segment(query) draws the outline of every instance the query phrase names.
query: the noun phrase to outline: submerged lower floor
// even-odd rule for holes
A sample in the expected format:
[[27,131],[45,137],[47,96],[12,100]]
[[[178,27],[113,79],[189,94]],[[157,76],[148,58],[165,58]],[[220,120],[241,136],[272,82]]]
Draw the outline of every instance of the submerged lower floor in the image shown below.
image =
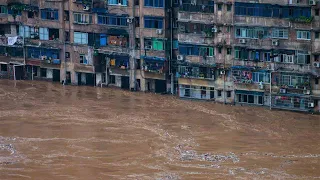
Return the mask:
[[[207,100],[212,101],[231,104],[247,105],[262,106],[269,107],[273,109],[282,109],[295,111],[312,112],[316,112],[320,113],[320,96],[299,94],[281,93],[273,93],[271,94],[262,90],[243,90],[234,89],[232,85],[225,79],[216,79],[215,81],[202,79],[201,80],[189,79],[178,79],[173,87],[172,86],[171,82],[160,78],[156,79],[148,78],[140,74],[136,77],[135,88],[138,91],[161,93],[168,93],[173,88],[179,97],[189,99]],[[62,70],[59,68],[46,68],[38,66],[14,64],[0,64],[0,78],[22,80],[42,80],[56,82],[73,85],[100,86],[117,87],[123,89],[130,90],[130,74],[112,73],[96,73],[73,71],[73,72]]]

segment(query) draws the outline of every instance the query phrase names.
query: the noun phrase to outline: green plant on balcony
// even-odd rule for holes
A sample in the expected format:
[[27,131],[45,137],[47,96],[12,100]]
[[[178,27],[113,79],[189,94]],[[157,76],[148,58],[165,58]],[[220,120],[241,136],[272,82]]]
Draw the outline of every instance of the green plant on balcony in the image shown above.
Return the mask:
[[13,4],[9,6],[9,9],[12,10],[12,15],[15,20],[16,18],[16,17],[20,12],[21,14],[21,10],[22,12],[26,7],[26,5],[22,4]]
[[313,21],[313,17],[309,17],[302,16],[298,17],[290,18],[290,21],[294,22],[307,23],[311,23]]
[[82,0],[82,4],[85,6],[86,6],[90,5],[92,0]]
[[207,38],[208,37],[212,37],[213,35],[213,33],[211,29],[207,29],[205,30],[204,31],[204,32]]

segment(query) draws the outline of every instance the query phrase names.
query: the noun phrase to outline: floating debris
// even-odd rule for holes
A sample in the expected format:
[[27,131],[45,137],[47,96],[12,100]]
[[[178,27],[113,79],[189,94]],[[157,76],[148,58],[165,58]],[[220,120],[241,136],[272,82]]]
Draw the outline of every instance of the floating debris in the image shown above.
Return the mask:
[[0,144],[0,150],[6,150],[10,152],[12,154],[16,153],[15,152],[15,150],[12,144]]
[[175,149],[179,152],[180,156],[180,159],[184,161],[188,161],[195,160],[213,162],[224,162],[230,160],[234,163],[236,163],[240,161],[240,160],[235,154],[231,152],[226,155],[216,154],[204,153],[206,154],[198,154],[196,151],[192,150],[184,150],[181,145],[178,145]]

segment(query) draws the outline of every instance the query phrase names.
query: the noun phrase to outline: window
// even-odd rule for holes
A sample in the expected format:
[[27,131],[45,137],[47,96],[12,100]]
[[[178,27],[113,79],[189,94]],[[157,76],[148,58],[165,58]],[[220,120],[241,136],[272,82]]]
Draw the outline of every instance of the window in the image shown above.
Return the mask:
[[134,21],[135,19],[135,27],[140,27],[140,17],[135,17]]
[[6,6],[0,6],[0,14],[7,14],[8,12],[8,10]]
[[210,47],[200,47],[200,55],[202,56],[213,57],[214,55],[214,48]]
[[144,19],[144,24],[145,28],[151,28],[162,29],[163,27],[163,18],[161,17],[151,17],[145,16]]
[[46,78],[47,76],[47,69],[45,68],[40,68],[40,77]]
[[222,90],[218,90],[218,97],[221,97],[222,95]]
[[91,24],[92,22],[92,15],[87,14],[75,13],[74,14],[74,23],[85,24]]
[[282,38],[287,39],[288,37],[288,29],[281,29],[276,28],[272,29],[272,38]]
[[144,6],[149,7],[164,7],[164,0],[144,0]]
[[231,32],[231,26],[227,26],[227,28],[226,26],[227,32]]
[[66,58],[70,58],[70,52],[65,52],[65,56]]
[[110,75],[110,84],[115,84],[115,75]]
[[221,54],[222,52],[222,47],[218,47],[218,53]]
[[319,9],[315,9],[314,12],[315,10],[315,16],[319,16]]
[[68,42],[70,41],[70,33],[67,31],[65,31],[65,41]]
[[231,11],[232,7],[232,5],[231,4],[227,4],[227,11]]
[[297,51],[297,64],[310,64],[310,54],[309,56],[308,51]]
[[128,5],[128,1],[126,0],[108,0],[108,5],[114,5],[127,6]]
[[315,39],[319,39],[320,37],[320,32],[315,32]]
[[318,85],[319,83],[319,78],[315,78],[315,84]]
[[58,10],[46,9],[42,9],[41,12],[41,19],[54,20],[58,20],[59,18],[58,14]]
[[108,16],[98,15],[98,24],[112,25],[121,26],[128,26],[127,19],[128,16],[127,15],[123,16],[119,16],[114,14],[109,14]]
[[237,27],[235,31],[236,37],[237,38],[253,38],[251,39],[266,38],[268,35],[268,31],[267,29],[259,28],[243,28]]
[[47,28],[39,28],[40,40],[49,40],[49,29]]
[[22,36],[26,38],[38,39],[39,37],[39,29],[34,27],[26,26],[19,26],[19,36]]
[[231,91],[227,91],[227,97],[231,97]]
[[270,57],[271,53],[269,52],[264,52],[263,55],[263,60],[267,62],[270,62]]
[[141,66],[140,59],[136,59],[136,69],[141,69]]
[[294,63],[294,55],[281,54],[280,58],[281,62],[286,63]]
[[38,16],[37,12],[29,11],[28,12],[28,18],[33,18]]
[[164,50],[164,41],[162,40],[153,40],[152,42],[152,46],[153,50],[159,50],[157,51]]
[[38,69],[39,68],[35,67],[33,69],[33,74],[36,78],[38,75]]
[[236,59],[246,60],[249,59],[249,51],[245,49],[235,49],[234,52],[235,56],[235,60]]
[[80,64],[88,64],[88,60],[86,59],[85,55],[80,55]]
[[201,98],[206,98],[206,87],[202,86],[200,87],[201,91]]
[[8,67],[7,68],[7,64],[0,64],[1,68],[0,71],[2,71],[6,72]]
[[297,34],[297,39],[302,40],[310,40],[310,31],[299,31],[298,29]]
[[88,44],[88,33],[76,32],[74,32],[74,43],[81,44]]
[[69,11],[66,11],[65,9],[64,14],[64,21],[69,21]]
[[314,61],[317,62],[319,61],[319,55],[314,55]]
[[181,3],[179,9],[180,11],[197,12],[210,13],[214,13],[214,1],[197,1],[183,0],[185,1],[180,1]]
[[178,40],[173,40],[173,49],[178,49]]
[[227,55],[231,55],[232,51],[232,49],[231,48],[227,48]]
[[270,83],[270,73],[260,72],[253,72],[252,75],[252,81],[255,83],[259,83],[261,82],[266,83]]
[[222,4],[218,4],[218,11],[222,11]]
[[290,6],[282,6],[269,4],[257,3],[248,3],[236,2],[235,5],[235,15],[251,16],[262,17],[286,18],[292,18],[307,17],[307,18],[311,17],[311,9],[310,7]]

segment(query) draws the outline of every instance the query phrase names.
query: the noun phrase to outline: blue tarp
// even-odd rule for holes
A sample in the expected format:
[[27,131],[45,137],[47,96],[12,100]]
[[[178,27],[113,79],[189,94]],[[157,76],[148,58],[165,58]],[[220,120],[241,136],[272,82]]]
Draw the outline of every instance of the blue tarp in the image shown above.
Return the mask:
[[140,57],[146,61],[164,61],[167,59],[160,57],[154,57],[146,56],[142,56]]

